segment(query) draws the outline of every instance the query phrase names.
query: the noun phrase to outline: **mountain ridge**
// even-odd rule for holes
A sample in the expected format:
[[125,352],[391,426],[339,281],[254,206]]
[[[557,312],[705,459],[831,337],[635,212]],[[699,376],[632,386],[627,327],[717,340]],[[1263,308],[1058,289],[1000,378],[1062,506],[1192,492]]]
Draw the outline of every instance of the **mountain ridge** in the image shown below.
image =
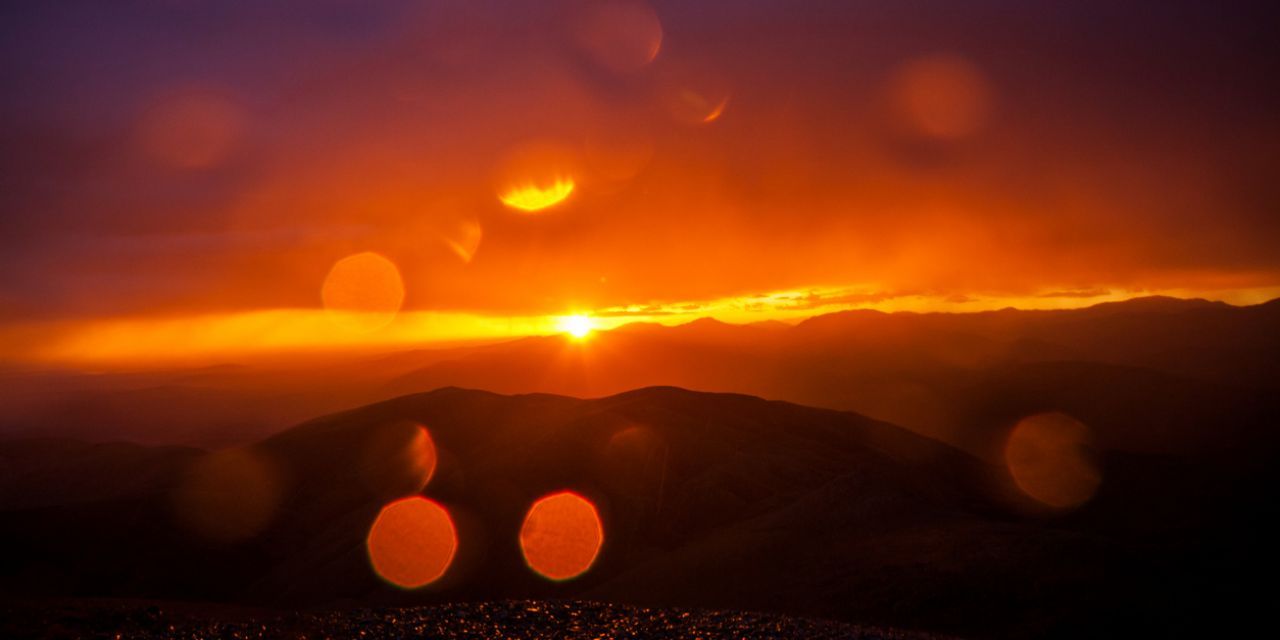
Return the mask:
[[[703,391],[734,392],[868,415],[964,446],[958,391],[1010,367],[1055,362],[1081,362],[1100,368],[1131,367],[1167,377],[1171,398],[1175,387],[1223,385],[1256,393],[1280,389],[1280,301],[1244,307],[1194,301],[1173,301],[1176,313],[1143,311],[1170,301],[1156,299],[1101,304],[1084,310],[991,312],[968,314],[889,314],[868,311],[849,316],[828,314],[794,326],[763,327],[705,323],[689,328],[656,326],[599,331],[579,342],[560,336],[543,336],[461,349],[420,351],[317,362],[291,368],[284,364],[133,373],[101,376],[9,375],[0,395],[0,435],[63,435],[85,439],[127,439],[145,443],[220,446],[248,442],[311,417],[398,396],[452,385],[506,393],[545,392],[577,397],[599,397],[647,386],[670,385]],[[1108,395],[1133,395],[1123,384],[1107,391]]]
[[[1263,491],[1265,467],[1235,463],[1220,472],[1217,461],[1101,452],[1104,475],[1096,499],[1072,513],[1047,510],[1016,490],[1007,472],[953,447],[861,415],[732,393],[716,394],[659,385],[588,400],[541,393],[508,395],[455,387],[436,389],[314,418],[243,448],[206,455],[177,449],[161,455],[163,474],[147,476],[137,464],[84,466],[57,463],[63,455],[35,456],[15,442],[0,442],[0,468],[10,468],[15,455],[46,474],[0,475],[9,484],[67,499],[0,503],[0,544],[26,551],[0,558],[0,594],[151,596],[287,607],[340,603],[396,606],[476,599],[583,597],[656,606],[708,606],[781,612],[984,637],[1038,637],[1050,630],[1067,635],[1104,623],[1174,630],[1180,620],[1167,612],[1169,598],[1221,581],[1217,570],[1203,569],[1171,582],[1164,572],[1195,552],[1232,567],[1251,555],[1254,543],[1240,547],[1242,507]],[[384,585],[370,569],[362,541],[383,503],[415,492],[412,462],[386,443],[404,443],[405,421],[426,426],[438,460],[424,493],[452,512],[460,536],[456,565],[437,586],[410,593]],[[569,583],[550,583],[529,572],[514,541],[525,509],[539,496],[567,489],[596,501],[607,540],[591,572]],[[264,525],[236,541],[211,540],[181,517],[185,484],[208,460],[254,460],[279,495]],[[231,476],[229,505],[253,504],[258,491]],[[65,477],[100,487],[100,497],[85,502]],[[1118,624],[1109,602],[1124,602],[1132,609]],[[1236,545],[1203,547],[1204,541],[1236,540]]]

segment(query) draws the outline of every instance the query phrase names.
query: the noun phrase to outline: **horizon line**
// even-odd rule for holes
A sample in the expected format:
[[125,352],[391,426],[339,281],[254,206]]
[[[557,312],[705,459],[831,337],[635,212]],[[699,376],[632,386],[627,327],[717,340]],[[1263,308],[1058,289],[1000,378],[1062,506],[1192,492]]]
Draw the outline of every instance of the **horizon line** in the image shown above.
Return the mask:
[[588,318],[592,333],[606,333],[627,327],[654,326],[673,328],[708,320],[736,327],[775,323],[793,327],[814,318],[864,310],[887,315],[972,315],[1007,311],[1030,312],[1086,310],[1100,306],[1161,299],[1224,305],[1241,309],[1280,301],[1280,287],[1212,292],[1186,292],[1175,290],[1107,291],[1089,295],[979,297],[914,293],[880,294],[814,289],[724,299],[702,303],[674,303],[605,308],[539,316],[486,316],[474,313],[409,310],[400,312],[381,329],[367,333],[344,331],[331,310],[308,308],[285,308],[198,315],[96,319],[0,326],[0,343],[7,355],[0,357],[0,369],[159,368],[199,363],[203,366],[285,357],[298,358],[388,354],[414,350],[439,351],[479,347],[566,333],[562,325],[566,318]]

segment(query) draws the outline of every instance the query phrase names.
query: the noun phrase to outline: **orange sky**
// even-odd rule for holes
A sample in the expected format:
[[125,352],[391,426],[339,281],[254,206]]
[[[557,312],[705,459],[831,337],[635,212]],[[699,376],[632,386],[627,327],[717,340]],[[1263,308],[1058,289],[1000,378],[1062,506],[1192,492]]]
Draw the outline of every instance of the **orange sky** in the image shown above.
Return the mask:
[[[1255,46],[1265,38],[1247,7],[1230,14],[1171,3],[1168,20],[1089,1],[1070,8],[919,2],[920,12],[896,3],[669,3],[567,2],[387,4],[374,8],[324,2],[272,9],[138,3],[108,15],[91,4],[12,15],[7,51],[0,128],[7,138],[5,212],[0,215],[0,346],[9,360],[83,360],[170,357],[211,358],[255,350],[452,342],[556,331],[560,316],[586,312],[602,328],[633,320],[684,321],[705,314],[736,322],[791,317],[858,306],[925,311],[1067,306],[1156,292],[1255,303],[1280,292],[1280,223],[1275,215],[1276,97]],[[326,279],[341,259],[368,253],[384,257],[400,281],[350,285],[346,304],[372,305],[381,316],[356,327],[324,310]]]

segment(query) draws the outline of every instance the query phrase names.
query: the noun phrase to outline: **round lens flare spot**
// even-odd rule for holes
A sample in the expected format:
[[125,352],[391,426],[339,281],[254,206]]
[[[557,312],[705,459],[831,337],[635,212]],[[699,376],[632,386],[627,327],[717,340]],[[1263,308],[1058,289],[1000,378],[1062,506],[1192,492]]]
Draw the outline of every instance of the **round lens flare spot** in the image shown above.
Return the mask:
[[1057,509],[1076,508],[1092,498],[1101,483],[1102,475],[1091,454],[1092,435],[1087,426],[1068,415],[1054,412],[1033,415],[1019,421],[1010,434],[1005,447],[1005,461],[1011,475],[1020,490],[1041,503]]
[[193,532],[209,540],[222,543],[238,542],[252,537],[266,527],[275,515],[281,496],[281,487],[277,474],[268,460],[252,451],[235,449],[210,453],[197,460],[186,472],[173,496],[173,507],[179,522]]
[[581,340],[588,336],[595,328],[593,320],[588,316],[579,314],[561,317],[558,322],[558,326],[559,330],[575,339]]
[[227,98],[212,91],[197,89],[188,89],[169,96],[148,112],[140,124],[141,145],[148,154],[160,162],[184,169],[201,169],[215,166],[227,158],[239,140],[244,128],[244,115],[241,109]]
[[389,503],[381,510],[370,529],[366,543],[368,554],[372,568],[380,577],[395,586],[406,589],[420,588],[436,581],[444,575],[453,561],[457,548],[457,538],[455,526],[447,510],[437,503],[420,496],[413,496]]
[[551,207],[565,200],[575,190],[575,183],[572,178],[558,177],[548,183],[536,184],[531,182],[512,187],[499,195],[500,202],[512,208],[527,212],[533,212]]
[[405,293],[403,282],[395,264],[378,253],[362,252],[345,257],[335,263],[324,280],[321,292],[322,302],[329,315],[339,326],[354,332],[369,333],[383,328],[392,322],[402,306]]
[[945,139],[958,139],[976,132],[986,120],[990,103],[990,91],[984,75],[975,65],[964,58],[949,54],[938,54],[912,60],[900,67],[893,81],[892,93],[900,114],[917,133],[931,137]]
[[576,22],[574,32],[578,45],[595,62],[605,68],[620,73],[634,72],[646,66],[656,58],[661,47],[663,35],[661,23],[654,11],[646,3],[629,0],[604,0],[606,1],[589,3]]
[[588,571],[596,559],[603,543],[603,526],[595,506],[587,499],[573,492],[565,491],[546,496],[538,500],[531,506],[520,531],[519,540],[526,563],[532,570],[551,580],[562,581],[575,578]]

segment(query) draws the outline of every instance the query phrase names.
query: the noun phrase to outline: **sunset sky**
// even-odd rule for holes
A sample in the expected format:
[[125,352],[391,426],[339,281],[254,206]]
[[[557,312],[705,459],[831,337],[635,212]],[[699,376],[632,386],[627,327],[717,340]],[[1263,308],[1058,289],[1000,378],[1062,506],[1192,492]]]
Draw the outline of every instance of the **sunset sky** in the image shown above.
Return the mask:
[[[789,318],[854,306],[916,310],[1060,307],[1158,292],[1250,303],[1280,296],[1280,107],[1273,23],[1248,4],[982,1],[704,1],[355,2],[229,3],[195,0],[138,0],[127,2],[38,2],[0,7],[0,135],[4,137],[0,233],[0,361],[144,358],[185,349],[209,356],[263,349],[378,344],[436,344],[558,331],[565,316],[588,315],[599,328],[636,320],[683,321],[708,314],[731,322]],[[373,320],[348,323],[333,308],[373,311]],[[334,265],[356,255],[350,276]]]

